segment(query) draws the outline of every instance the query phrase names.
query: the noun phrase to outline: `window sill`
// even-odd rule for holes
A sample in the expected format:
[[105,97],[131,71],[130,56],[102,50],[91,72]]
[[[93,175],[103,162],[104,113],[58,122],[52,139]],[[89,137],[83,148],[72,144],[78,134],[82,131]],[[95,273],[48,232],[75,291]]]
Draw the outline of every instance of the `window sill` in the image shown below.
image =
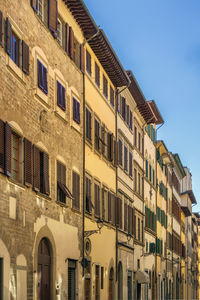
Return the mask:
[[79,125],[76,121],[75,122],[72,118],[71,125],[80,135],[81,132],[80,127],[80,123]]
[[90,140],[86,138],[85,140],[85,144],[89,146],[87,147],[90,147],[92,150],[92,141],[90,141]]
[[22,189],[23,190],[27,189],[26,188],[26,186],[21,183],[20,183],[16,181],[11,177],[8,178],[9,183]]
[[53,199],[51,197],[41,193],[42,192],[36,192],[36,194],[39,198],[43,198],[50,201]]
[[66,208],[71,207],[71,203],[69,202],[72,202],[68,199],[67,198],[65,203],[64,203],[60,201],[57,200],[56,203],[57,204],[62,207]]
[[56,110],[55,111],[55,115],[59,118],[66,123],[67,123],[67,119],[66,112],[61,109],[57,106]]
[[44,104],[46,105],[44,106],[50,107],[48,99],[48,97],[37,85],[36,90],[35,97],[39,100]]
[[6,62],[8,68],[17,79],[19,79],[24,85],[25,83],[25,75],[21,69],[17,66],[11,58],[7,55],[6,58],[7,61]]

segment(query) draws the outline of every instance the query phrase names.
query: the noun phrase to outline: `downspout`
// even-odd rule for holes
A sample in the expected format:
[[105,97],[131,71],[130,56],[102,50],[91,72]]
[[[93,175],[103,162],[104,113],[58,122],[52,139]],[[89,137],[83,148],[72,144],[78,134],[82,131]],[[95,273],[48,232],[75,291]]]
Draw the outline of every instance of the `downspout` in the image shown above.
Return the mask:
[[[155,278],[155,297],[156,295],[155,299],[158,299],[157,294],[158,283],[156,282],[158,282],[157,277],[157,217],[156,219],[156,235],[155,252],[155,273],[156,271]],[[155,160],[156,166],[155,170],[156,170],[155,174],[156,188],[156,216],[157,214],[157,172],[158,174],[157,165],[157,151],[155,151]],[[164,125],[164,121],[156,130],[156,142],[157,140],[157,133],[160,128]]]

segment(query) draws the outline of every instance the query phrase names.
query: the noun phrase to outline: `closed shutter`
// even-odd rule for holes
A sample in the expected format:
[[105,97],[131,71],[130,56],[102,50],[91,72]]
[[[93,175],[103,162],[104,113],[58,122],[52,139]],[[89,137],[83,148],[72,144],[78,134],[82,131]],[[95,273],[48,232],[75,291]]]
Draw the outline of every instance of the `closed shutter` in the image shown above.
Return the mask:
[[10,126],[6,121],[5,126],[5,167],[4,171],[6,175],[10,177],[11,175],[11,128]]
[[126,107],[126,119],[127,125],[129,125],[130,119],[130,109],[128,104]]
[[117,168],[118,164],[118,143],[115,139],[114,144],[114,164]]
[[55,37],[57,36],[57,18],[58,14],[57,7],[57,0],[49,0],[49,7],[48,22],[49,28]]
[[43,88],[43,68],[42,64],[38,59],[37,62],[37,66],[38,80],[38,85],[42,90]]
[[8,55],[11,56],[11,40],[12,28],[8,18],[7,16],[6,21],[6,36],[5,40],[6,42],[6,47],[5,49]]
[[131,233],[131,224],[132,226],[131,222],[132,218],[131,217],[131,213],[132,211],[130,206],[128,206],[128,233]]
[[108,192],[108,220],[110,223],[111,219],[111,194],[112,193]]
[[118,146],[119,144],[119,163],[122,167],[122,142],[119,138]]
[[103,187],[102,189],[102,195],[101,193],[102,197],[102,219],[105,220],[105,191]]
[[111,220],[113,225],[115,225],[115,221],[116,213],[115,209],[116,205],[116,200],[115,202],[116,198],[114,194],[111,194]]
[[124,203],[124,231],[127,231],[128,229],[128,225],[127,227],[128,222],[128,218],[127,213],[128,207],[126,203]]
[[31,0],[31,5],[33,9],[37,12],[38,12],[38,0]]
[[80,68],[83,73],[85,73],[85,50],[83,45],[81,43],[80,48],[80,59],[81,57],[80,62]]
[[119,200],[121,200],[117,197],[116,196],[115,203],[115,225],[119,227],[120,226],[119,213],[119,208],[120,210],[119,205]]
[[33,186],[32,185],[32,143],[28,140],[24,138],[24,184],[29,187]]
[[22,42],[22,69],[25,74],[29,74],[29,47],[23,40]]
[[119,198],[119,225],[122,230],[122,199]]
[[33,187],[35,191],[39,192],[40,190],[40,152],[38,148],[34,145],[33,146]]
[[74,172],[73,173],[73,199],[74,197],[73,204],[73,208],[79,209],[80,207],[80,176]]
[[68,300],[75,300],[76,298],[76,275],[75,277],[76,273],[76,262],[71,260],[69,260],[68,263]]
[[108,145],[107,149],[108,161],[109,159],[112,163],[113,159],[113,134],[111,133],[107,133],[107,141]]
[[4,140],[4,133],[5,127],[4,123],[0,118],[0,172],[2,172],[3,174],[4,170],[4,159],[5,155]]
[[126,118],[126,100],[123,96],[121,99],[122,103],[122,116],[125,121]]
[[132,111],[130,111],[130,117],[129,126],[132,131],[133,128],[133,120]]
[[3,48],[4,44],[4,20],[2,12],[0,10],[0,44]]
[[133,174],[133,167],[132,154],[133,153],[129,152],[129,174],[132,178]]
[[43,170],[44,178],[43,176],[44,180],[44,193],[48,195],[50,194],[49,187],[49,158],[48,154],[44,153],[43,154]]
[[134,218],[135,214],[135,210],[136,209],[132,208],[132,235],[134,235],[135,219]]
[[99,186],[96,184],[94,185],[95,189],[95,216],[99,217],[100,215],[100,206],[99,191]]
[[69,26],[66,22],[65,27],[65,51],[69,56],[69,46],[70,42],[69,37]]
[[71,58],[72,60],[74,56],[74,33],[72,27],[69,27],[69,54]]
[[48,89],[47,78],[47,67],[46,69],[43,65],[43,89],[46,94],[48,93]]

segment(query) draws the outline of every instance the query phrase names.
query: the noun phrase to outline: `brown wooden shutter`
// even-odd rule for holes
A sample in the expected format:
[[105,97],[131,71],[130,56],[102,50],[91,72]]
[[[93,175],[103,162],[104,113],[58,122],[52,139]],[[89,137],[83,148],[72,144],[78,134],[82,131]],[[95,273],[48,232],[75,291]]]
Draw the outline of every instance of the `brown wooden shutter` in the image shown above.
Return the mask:
[[116,226],[120,226],[119,213],[119,198],[117,197],[115,197],[115,224]]
[[74,54],[74,33],[72,27],[69,27],[69,54],[72,60],[73,60]]
[[127,213],[128,207],[126,203],[124,203],[124,231],[127,231],[128,229],[127,222],[128,224],[128,218]]
[[81,55],[80,59],[81,57],[80,62],[80,68],[83,73],[85,73],[85,50],[83,45],[81,43],[80,48],[80,57]]
[[114,144],[114,165],[117,166],[118,166],[118,143],[115,139]]
[[33,189],[38,192],[40,191],[40,152],[38,148],[34,145],[33,146]]
[[57,182],[60,182],[61,184],[61,170],[62,166],[61,168],[61,163],[59,162],[57,162]]
[[[134,218],[135,214],[135,210],[136,209],[132,208],[132,235],[134,235],[135,229],[134,230],[135,226],[135,219]],[[142,228],[142,230],[143,230],[143,229]]]
[[131,215],[132,211],[130,206],[128,206],[128,233],[131,233]]
[[4,170],[4,162],[5,152],[4,148],[5,150],[4,145],[4,134],[5,126],[4,122],[0,119],[0,172],[2,172],[3,174]]
[[4,171],[6,175],[10,177],[11,175],[11,128],[10,126],[6,121],[5,126],[5,166]]
[[48,195],[50,194],[49,187],[49,158],[48,154],[44,153],[43,154],[43,170],[44,186],[44,192],[47,196]]
[[5,39],[6,43],[6,47],[5,49],[8,55],[10,56],[11,54],[11,38],[12,30],[11,23],[9,21],[8,16],[6,19],[6,37]]
[[29,74],[29,47],[23,40],[22,42],[22,69],[25,74]]
[[116,204],[116,199],[117,199],[114,194],[111,194],[111,209],[112,207],[111,212],[112,224],[115,225],[116,219],[116,208],[115,210]]
[[95,211],[94,209],[95,212],[95,216],[98,216],[98,188],[97,184],[94,184],[95,196]]
[[77,202],[76,195],[76,189],[77,191],[76,182],[76,174],[77,173],[73,172],[72,177],[72,185],[73,199],[73,207],[76,208],[76,200]]
[[57,33],[57,14],[58,16],[57,7],[57,0],[49,0],[49,9],[48,22],[49,28],[55,37],[56,37]]
[[4,44],[4,20],[2,12],[0,10],[0,44],[3,48]]
[[79,209],[80,207],[80,176],[74,172],[73,173],[73,179],[72,177],[73,185],[73,198],[74,196],[73,203],[73,208]]
[[69,56],[69,46],[70,42],[69,37],[69,26],[66,22],[65,27],[65,51]]
[[29,187],[33,186],[32,185],[32,143],[26,139],[24,137],[24,184]]
[[113,220],[111,218],[111,194],[112,193],[108,192],[108,221],[109,221]]

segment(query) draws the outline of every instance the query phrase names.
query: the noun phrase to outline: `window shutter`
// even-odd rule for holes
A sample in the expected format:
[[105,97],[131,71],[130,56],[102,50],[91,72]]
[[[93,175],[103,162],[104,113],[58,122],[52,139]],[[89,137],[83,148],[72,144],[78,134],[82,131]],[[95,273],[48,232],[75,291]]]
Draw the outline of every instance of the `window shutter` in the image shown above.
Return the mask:
[[28,140],[25,137],[24,139],[24,183],[26,186],[31,187],[32,185],[32,143]]
[[49,9],[48,22],[49,28],[54,36],[55,38],[57,35],[57,18],[58,14],[57,7],[57,0],[49,0]]
[[37,61],[37,65],[38,79],[38,86],[42,89],[43,88],[42,77],[42,72],[43,74],[42,70],[43,68],[42,69],[42,64],[38,59]]
[[114,144],[114,165],[117,166],[118,166],[118,143],[115,139]]
[[131,222],[131,208],[132,207],[128,206],[128,233],[131,233],[131,227],[130,224],[131,226],[130,220]]
[[101,193],[102,197],[102,219],[105,220],[105,191],[103,187],[102,189],[102,195]]
[[25,74],[29,74],[29,47],[23,40],[22,42],[22,69]]
[[122,116],[125,121],[126,118],[126,100],[123,96],[121,99],[122,103]]
[[5,126],[4,122],[0,119],[0,172],[2,172],[3,174],[4,170],[4,161],[5,155],[4,140],[4,134]]
[[11,40],[12,28],[8,18],[7,16],[6,21],[6,40],[5,38],[6,44],[6,49],[5,49],[8,55],[11,56]]
[[61,92],[62,96],[61,95],[62,100],[62,107],[64,111],[66,110],[66,106],[65,97],[65,91],[66,91],[64,87],[62,86],[61,90],[62,94]]
[[119,225],[122,230],[122,199],[119,198]]
[[130,113],[130,119],[129,126],[132,131],[133,126],[133,122],[132,117],[133,119],[132,112],[131,110]]
[[43,65],[43,85],[44,91],[47,95],[48,91],[47,76],[47,67],[46,69]]
[[119,163],[122,167],[122,142],[119,138],[119,143],[118,141],[119,147]]
[[44,153],[43,154],[43,168],[44,178],[43,176],[44,180],[44,192],[47,196],[48,195],[50,194],[49,187],[49,158],[48,154]]
[[119,205],[119,199],[117,196],[115,199],[115,224],[116,226],[120,226],[119,215],[119,208],[120,210]]
[[6,121],[5,126],[5,167],[4,171],[6,175],[10,177],[11,175],[11,128],[10,126]]
[[128,104],[126,107],[126,121],[129,126],[130,118],[130,109]]
[[39,192],[40,190],[40,152],[38,148],[34,145],[33,146],[33,187],[35,191]]
[[69,26],[69,54],[71,58],[72,59],[73,59],[74,53],[74,33],[71,26],[70,28]]
[[57,81],[57,104],[58,106],[62,106],[61,103],[61,83],[60,85],[59,81]]
[[67,54],[68,56],[69,54],[69,41],[70,43],[69,38],[69,26],[66,22],[65,27],[65,51]]
[[37,12],[38,12],[38,0],[31,0],[31,5],[33,9]]
[[124,203],[124,231],[127,231],[128,229],[127,223],[128,219],[127,216],[128,218],[127,213],[128,208],[126,203]]
[[108,220],[110,223],[111,219],[111,194],[112,193],[108,192]]
[[80,54],[81,58],[80,63],[80,68],[83,73],[85,73],[85,50],[83,45],[81,43],[80,48],[80,52],[81,56]]
[[4,21],[2,12],[0,10],[0,44],[3,48],[4,44]]

